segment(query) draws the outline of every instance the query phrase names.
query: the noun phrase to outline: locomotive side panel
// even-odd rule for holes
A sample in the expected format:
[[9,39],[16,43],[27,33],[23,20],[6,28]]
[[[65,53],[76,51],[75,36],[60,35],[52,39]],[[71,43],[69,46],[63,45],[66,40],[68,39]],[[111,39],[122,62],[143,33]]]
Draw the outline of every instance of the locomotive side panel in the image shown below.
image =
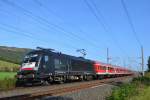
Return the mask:
[[94,74],[93,63],[91,62],[79,60],[76,60],[72,59],[71,62],[71,68],[70,72],[77,72],[79,74]]

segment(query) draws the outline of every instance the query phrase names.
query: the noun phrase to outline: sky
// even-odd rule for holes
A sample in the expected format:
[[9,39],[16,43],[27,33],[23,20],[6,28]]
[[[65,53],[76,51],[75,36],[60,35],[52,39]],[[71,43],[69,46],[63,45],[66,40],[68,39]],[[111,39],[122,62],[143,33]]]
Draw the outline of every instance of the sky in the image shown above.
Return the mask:
[[[146,68],[147,60],[150,55],[150,47],[149,45],[150,41],[149,37],[150,37],[150,1],[148,0],[123,0],[126,7],[128,14],[122,4],[121,0],[0,0],[0,45],[5,46],[27,48],[32,48],[34,49],[38,46],[46,48],[52,48],[58,51],[68,54],[76,56],[81,56],[80,52],[76,52],[77,49],[85,49],[87,53],[86,58],[104,62],[106,62],[107,54],[107,48],[109,48],[110,62],[112,64],[124,66],[131,69],[137,70],[141,70],[140,64],[141,60],[141,45],[143,45],[144,50],[145,66],[145,70]],[[132,32],[134,28],[135,32]],[[137,41],[139,39],[140,43]]]

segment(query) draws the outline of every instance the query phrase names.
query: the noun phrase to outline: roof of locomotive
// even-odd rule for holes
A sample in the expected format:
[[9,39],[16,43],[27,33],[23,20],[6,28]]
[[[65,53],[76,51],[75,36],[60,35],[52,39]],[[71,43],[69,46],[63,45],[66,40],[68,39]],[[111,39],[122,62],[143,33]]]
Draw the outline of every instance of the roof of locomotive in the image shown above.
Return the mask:
[[86,59],[82,57],[78,57],[70,55],[64,54],[60,52],[56,52],[48,50],[35,50],[37,49],[33,50],[27,53],[27,54],[36,53],[43,54],[41,53],[46,53],[54,55],[60,55],[65,56],[69,58],[74,60],[78,60],[86,62],[94,63],[95,61],[88,59]]

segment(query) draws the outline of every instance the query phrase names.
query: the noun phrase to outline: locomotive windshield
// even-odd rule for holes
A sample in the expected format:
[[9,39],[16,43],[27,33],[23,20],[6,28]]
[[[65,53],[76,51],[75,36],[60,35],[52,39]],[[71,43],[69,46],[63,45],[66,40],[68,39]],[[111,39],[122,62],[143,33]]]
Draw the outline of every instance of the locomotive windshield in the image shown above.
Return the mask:
[[36,54],[29,54],[31,55],[26,55],[23,62],[24,63],[37,62],[38,62],[39,58],[40,57]]
[[38,69],[40,62],[41,56],[40,58],[39,54],[32,53],[28,53],[24,58],[24,59],[21,66],[21,70],[27,70],[25,71],[32,70],[38,70]]

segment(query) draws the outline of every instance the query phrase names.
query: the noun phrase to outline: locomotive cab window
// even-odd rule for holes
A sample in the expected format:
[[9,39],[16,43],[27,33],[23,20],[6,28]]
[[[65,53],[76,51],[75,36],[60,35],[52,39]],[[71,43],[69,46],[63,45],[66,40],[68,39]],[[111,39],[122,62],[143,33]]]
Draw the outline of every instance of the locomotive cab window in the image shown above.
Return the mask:
[[45,68],[48,67],[49,59],[50,58],[46,55],[44,55],[43,58],[43,66],[41,67]]
[[45,63],[48,63],[49,59],[47,55],[45,55],[44,58]]
[[[23,63],[22,63],[22,66],[26,66],[26,64],[28,64],[28,66],[31,66],[32,65],[32,66],[34,65],[35,67],[38,67],[38,63],[40,59],[39,58],[41,57],[38,54],[34,54],[34,53],[32,54],[32,53],[28,54],[24,58]],[[33,65],[32,64],[33,64]]]
[[26,63],[37,62],[39,58],[40,57],[36,54],[29,54],[31,55],[26,55],[24,59],[23,63]]

